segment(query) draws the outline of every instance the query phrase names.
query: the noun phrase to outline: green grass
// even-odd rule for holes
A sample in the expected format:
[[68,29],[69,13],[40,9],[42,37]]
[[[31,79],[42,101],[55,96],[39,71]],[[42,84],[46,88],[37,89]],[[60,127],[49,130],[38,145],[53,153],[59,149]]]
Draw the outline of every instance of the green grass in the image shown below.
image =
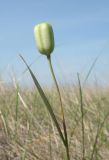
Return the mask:
[[[34,160],[38,159],[41,160],[64,160],[66,155],[64,147],[59,135],[58,131],[52,119],[48,113],[45,105],[37,90],[38,89],[21,89],[19,85],[13,86],[6,86],[0,85],[0,159],[11,159]],[[82,160],[83,158],[87,160],[109,160],[109,97],[109,93],[108,89],[105,89],[93,87],[94,88],[87,87],[81,88],[80,82],[79,85],[65,86],[59,86],[60,88],[66,121],[67,130],[69,143],[69,147],[71,160]],[[58,121],[58,122],[63,134],[61,111],[59,105],[60,103],[55,86],[44,91],[52,107]]]

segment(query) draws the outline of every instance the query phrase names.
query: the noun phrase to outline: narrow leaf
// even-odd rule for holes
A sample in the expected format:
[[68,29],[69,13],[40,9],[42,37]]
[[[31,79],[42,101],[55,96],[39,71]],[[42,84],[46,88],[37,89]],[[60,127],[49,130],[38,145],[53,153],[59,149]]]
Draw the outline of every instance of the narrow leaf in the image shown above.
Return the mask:
[[49,111],[50,115],[54,122],[59,134],[61,139],[62,139],[64,145],[66,145],[65,142],[65,140],[62,132],[58,122],[52,108],[46,96],[45,95],[45,94],[42,89],[38,81],[30,68],[22,56],[20,55],[21,58],[27,67],[35,84],[35,85],[37,88],[40,95],[43,100],[43,101],[46,106],[48,111]]

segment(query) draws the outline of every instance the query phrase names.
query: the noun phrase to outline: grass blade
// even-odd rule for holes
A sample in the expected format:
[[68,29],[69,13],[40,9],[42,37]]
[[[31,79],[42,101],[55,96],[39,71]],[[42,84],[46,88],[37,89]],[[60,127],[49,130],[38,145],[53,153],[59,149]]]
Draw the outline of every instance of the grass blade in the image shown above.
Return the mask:
[[100,134],[105,122],[109,116],[109,111],[104,118],[104,119],[100,125],[100,121],[98,124],[97,131],[95,138],[95,140],[93,146],[93,150],[92,151],[90,160],[93,160],[93,157],[96,150],[97,144],[99,137]]
[[82,143],[82,149],[83,155],[82,160],[85,160],[85,133],[84,129],[85,131],[84,126],[84,115],[83,102],[83,97],[81,84],[79,76],[79,74],[77,74],[79,86],[80,97],[80,101],[81,113],[81,118],[82,132],[82,141],[83,145]]
[[91,66],[87,74],[83,83],[83,87],[86,83],[86,82],[88,79],[96,63],[99,57],[100,56],[97,56]]
[[15,138],[17,134],[18,118],[18,114],[19,100],[19,93],[18,95],[19,91],[19,87],[17,83],[16,86],[16,99],[15,112]]

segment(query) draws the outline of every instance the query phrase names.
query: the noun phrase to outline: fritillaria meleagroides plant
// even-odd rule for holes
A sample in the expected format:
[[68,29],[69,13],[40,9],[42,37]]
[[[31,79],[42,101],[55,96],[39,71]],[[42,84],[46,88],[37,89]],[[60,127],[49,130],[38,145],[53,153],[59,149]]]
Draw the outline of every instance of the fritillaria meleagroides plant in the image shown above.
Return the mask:
[[53,52],[55,44],[54,43],[54,36],[53,29],[51,25],[45,22],[39,24],[34,27],[34,35],[37,48],[40,53],[46,56],[49,64],[50,69],[52,76],[53,79],[56,86],[57,91],[59,96],[62,118],[63,128],[61,128],[53,110],[52,107],[49,102],[38,81],[37,80],[36,76],[35,76],[30,68],[22,56],[21,57],[24,62],[26,65],[29,71],[36,86],[38,90],[40,95],[43,100],[52,119],[56,127],[62,141],[66,151],[66,156],[67,160],[70,160],[69,149],[68,136],[67,132],[65,119],[63,105],[62,106],[62,101],[59,87],[56,79],[52,65],[51,58],[51,53]]

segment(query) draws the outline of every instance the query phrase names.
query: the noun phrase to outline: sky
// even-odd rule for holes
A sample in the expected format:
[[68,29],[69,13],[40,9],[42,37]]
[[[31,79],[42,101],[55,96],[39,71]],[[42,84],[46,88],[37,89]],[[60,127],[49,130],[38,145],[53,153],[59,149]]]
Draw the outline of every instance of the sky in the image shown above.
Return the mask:
[[55,40],[55,48],[52,54],[52,61],[55,72],[58,80],[61,82],[75,81],[77,77],[77,73],[80,73],[81,79],[84,80],[90,68],[97,56],[99,57],[89,77],[88,81],[96,81],[100,83],[108,84],[109,76],[109,0],[15,0],[0,0],[0,69],[1,79],[7,82],[12,80],[12,77],[15,77],[18,82],[23,84],[27,84],[32,83],[31,77],[28,72],[24,72],[26,68],[19,56],[20,53],[24,57],[28,64],[32,64],[31,68],[37,76],[39,81],[44,84],[48,84],[52,82],[47,60],[46,57],[41,55],[37,50],[34,38],[33,30],[34,26],[42,22],[47,22],[51,24],[53,28]]

